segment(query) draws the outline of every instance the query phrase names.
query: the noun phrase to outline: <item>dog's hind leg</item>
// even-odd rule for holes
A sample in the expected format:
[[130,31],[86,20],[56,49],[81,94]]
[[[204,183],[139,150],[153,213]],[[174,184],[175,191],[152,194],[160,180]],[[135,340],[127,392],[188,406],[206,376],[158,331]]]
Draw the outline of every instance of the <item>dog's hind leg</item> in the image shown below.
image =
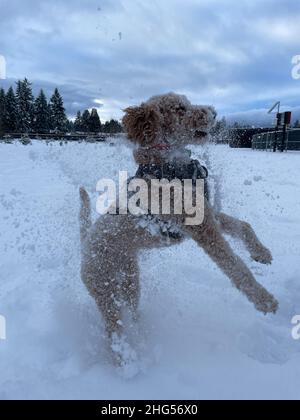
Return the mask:
[[92,297],[94,297],[96,303],[103,317],[108,342],[112,356],[116,365],[123,366],[128,362],[128,358],[131,351],[127,342],[125,333],[127,327],[124,323],[124,308],[126,304],[123,297],[122,288],[123,272],[119,270],[108,260],[106,265],[102,260],[102,273],[93,273],[89,272],[87,277],[84,280],[87,287]]
[[128,217],[107,215],[99,219],[91,229],[83,250],[82,267],[82,278],[89,292],[96,302],[104,320],[106,332],[115,362],[120,366],[127,364],[130,360],[134,360],[135,355],[127,340],[128,333],[127,314],[127,307],[134,313],[137,309],[139,298],[139,272],[135,255],[137,255],[136,249],[139,241],[134,232],[136,227]]
[[212,210],[206,202],[204,223],[200,226],[186,226],[186,230],[191,236],[204,250],[227,276],[229,277],[238,290],[247,296],[248,300],[253,303],[256,309],[264,313],[276,313],[278,307],[278,303],[272,295],[262,286],[257,282],[248,268],[238,256],[236,256],[229,245],[222,235],[219,225],[216,220]]
[[93,259],[92,258],[88,260],[84,260],[82,272],[82,279],[90,294],[94,299],[103,317],[106,331],[108,338],[111,339],[113,335],[118,335],[122,333],[122,303],[120,293],[120,289],[117,284],[116,277],[112,269],[109,265],[104,265],[102,260],[102,273],[98,268]]
[[127,257],[127,258],[124,264],[124,270],[122,273],[122,293],[124,301],[127,305],[133,317],[133,321],[137,321],[138,317],[138,309],[140,298],[140,282],[139,278],[140,276],[137,257]]
[[271,264],[273,259],[270,251],[261,243],[250,224],[239,220],[223,213],[221,213],[216,215],[217,218],[224,233],[228,234],[243,241],[247,248],[250,254],[252,259],[263,264]]
[[96,301],[104,317],[105,325],[110,347],[112,357],[116,366],[123,367],[136,360],[136,353],[129,343],[127,336],[125,333],[126,327],[124,324],[123,313],[122,313],[124,308],[120,299],[119,301],[119,297],[113,294],[105,298],[105,305],[104,307],[102,298],[100,303]]

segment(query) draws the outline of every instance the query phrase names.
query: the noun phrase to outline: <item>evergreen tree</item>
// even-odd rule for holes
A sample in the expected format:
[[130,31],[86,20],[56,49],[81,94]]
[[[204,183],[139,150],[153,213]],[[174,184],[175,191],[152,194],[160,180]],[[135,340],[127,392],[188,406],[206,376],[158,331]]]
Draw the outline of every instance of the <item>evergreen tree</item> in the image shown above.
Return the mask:
[[90,115],[91,117],[89,110],[85,110],[83,113],[82,118],[82,131],[87,132],[91,131],[90,130]]
[[52,114],[52,111],[50,102],[49,100],[48,107],[48,116],[49,130],[53,130]]
[[56,88],[53,95],[50,100],[50,114],[51,128],[54,130],[63,132],[66,129],[67,119],[63,102],[63,100],[57,88]]
[[6,123],[5,119],[6,115],[6,98],[4,89],[1,88],[0,91],[0,136],[1,136],[5,133],[6,127]]
[[121,133],[123,130],[123,128],[121,124],[116,120],[112,119],[112,120],[106,122],[103,128],[103,130],[105,133],[114,134]]
[[110,123],[111,127],[111,133],[114,134],[121,133],[123,130],[123,128],[120,122],[116,120],[112,119]]
[[30,82],[26,78],[22,81],[18,81],[17,84],[16,94],[17,106],[17,129],[22,133],[30,131],[32,127],[33,113],[33,100],[32,87]]
[[38,96],[35,101],[34,106],[34,123],[33,125],[35,132],[39,133],[43,133],[48,132],[50,127],[49,124],[49,110],[47,102],[47,99],[43,90],[41,90]]
[[225,129],[226,131],[227,123],[225,117],[223,117],[222,120],[218,120],[215,126],[213,131],[215,135],[220,135]]
[[77,115],[74,123],[74,127],[76,131],[81,131],[82,129],[82,118],[80,110],[79,112],[78,110]]
[[96,133],[101,131],[101,123],[100,118],[96,109],[92,109],[89,122],[89,131]]
[[220,122],[220,130],[222,131],[226,130],[227,126],[227,122],[225,117],[224,116]]
[[67,132],[74,132],[74,122],[68,119],[67,121],[66,128]]
[[5,123],[7,132],[15,132],[17,129],[17,103],[14,91],[12,87],[10,87],[6,95],[5,102]]

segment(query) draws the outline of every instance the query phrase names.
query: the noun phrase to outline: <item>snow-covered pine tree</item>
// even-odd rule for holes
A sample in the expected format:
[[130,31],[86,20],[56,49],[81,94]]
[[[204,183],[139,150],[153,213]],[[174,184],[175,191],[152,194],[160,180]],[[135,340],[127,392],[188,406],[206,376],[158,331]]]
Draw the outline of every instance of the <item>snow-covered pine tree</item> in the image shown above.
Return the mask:
[[101,131],[101,123],[100,118],[98,114],[97,109],[92,109],[89,122],[89,131],[96,133]]
[[74,126],[75,130],[80,132],[81,130],[82,132],[82,116],[80,111],[78,111],[77,114],[74,124]]
[[5,120],[5,104],[6,106],[5,100],[6,98],[4,89],[1,88],[0,91],[0,135],[1,137],[4,133],[6,128],[5,125],[6,125]]
[[34,130],[38,133],[45,133],[49,131],[49,110],[46,96],[43,90],[41,90],[38,96],[35,101],[34,106]]
[[83,113],[82,118],[82,131],[87,132],[91,131],[90,130],[90,115],[91,117],[89,110],[85,110]]
[[66,114],[64,106],[63,100],[57,88],[56,88],[53,95],[50,100],[50,121],[51,129],[57,131],[62,132],[66,130],[67,120]]
[[6,95],[5,102],[5,116],[6,128],[7,132],[14,133],[17,129],[17,103],[14,91],[12,87],[10,87]]
[[32,92],[32,85],[26,78],[22,81],[18,81],[17,84],[16,94],[17,108],[17,130],[21,132],[21,133],[25,133],[30,131],[32,127],[33,115],[33,102],[34,98]]

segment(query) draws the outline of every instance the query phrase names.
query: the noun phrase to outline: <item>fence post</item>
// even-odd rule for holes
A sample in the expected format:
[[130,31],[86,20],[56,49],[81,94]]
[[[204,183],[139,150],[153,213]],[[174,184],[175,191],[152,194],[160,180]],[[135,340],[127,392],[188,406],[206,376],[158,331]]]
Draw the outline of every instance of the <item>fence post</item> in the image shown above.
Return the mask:
[[286,151],[288,150],[289,140],[290,135],[290,131],[288,129],[287,134],[286,143],[285,147]]
[[281,152],[283,153],[285,149],[286,145],[287,130],[287,126],[285,123],[283,129],[283,134],[281,146]]
[[277,147],[278,133],[278,129],[279,131],[278,123],[275,130],[274,144],[273,147],[273,152],[276,152],[277,151]]

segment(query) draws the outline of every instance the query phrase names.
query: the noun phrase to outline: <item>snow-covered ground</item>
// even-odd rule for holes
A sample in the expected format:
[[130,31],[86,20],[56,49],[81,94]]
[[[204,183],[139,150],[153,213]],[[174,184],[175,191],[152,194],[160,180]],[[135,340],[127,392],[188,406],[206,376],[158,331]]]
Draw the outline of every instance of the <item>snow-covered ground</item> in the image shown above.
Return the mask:
[[[239,242],[231,242],[258,278],[280,300],[280,312],[275,316],[264,316],[256,312],[246,299],[233,288],[228,280],[192,241],[171,249],[149,251],[141,257],[142,289],[139,354],[141,367],[140,374],[130,379],[124,378],[111,366],[104,341],[101,317],[80,280],[80,260],[78,222],[78,187],[83,184],[96,200],[95,185],[100,178],[117,177],[119,170],[136,171],[130,149],[120,141],[114,139],[115,144],[86,144],[48,145],[36,142],[31,146],[0,144],[0,313],[7,318],[7,341],[0,341],[0,399],[22,398],[113,399],[300,398],[300,341],[293,341],[291,334],[291,318],[300,312],[300,153],[275,154],[245,150],[232,150],[224,146],[210,146],[210,156],[215,172],[222,177],[223,205],[225,212],[251,222],[261,239],[273,252],[274,264],[267,267],[254,263]],[[201,149],[193,149],[196,155],[201,156]]]

